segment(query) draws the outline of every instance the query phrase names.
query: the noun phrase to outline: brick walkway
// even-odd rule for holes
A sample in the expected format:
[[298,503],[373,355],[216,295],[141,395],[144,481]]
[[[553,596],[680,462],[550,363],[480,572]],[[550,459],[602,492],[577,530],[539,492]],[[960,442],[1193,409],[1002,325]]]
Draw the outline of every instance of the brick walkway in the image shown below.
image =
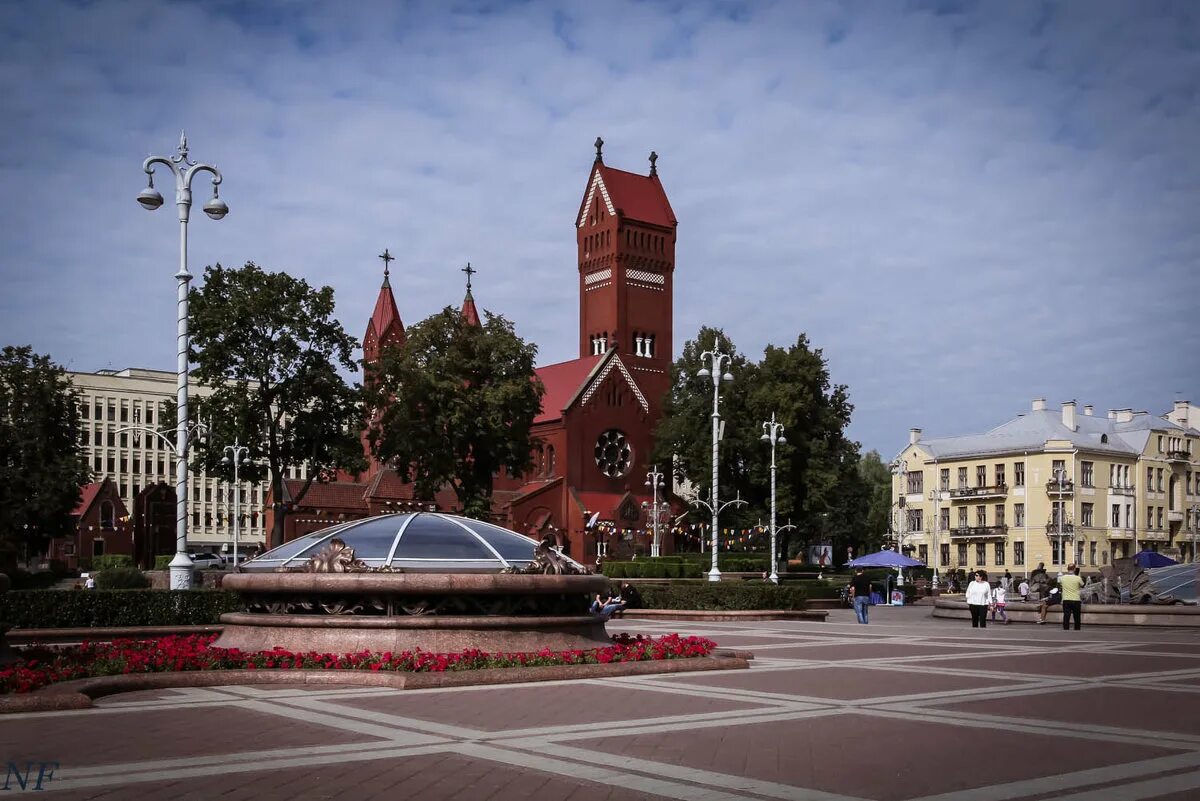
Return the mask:
[[[0,717],[0,757],[23,768],[47,760],[60,765],[42,788],[54,799],[424,799],[698,799],[709,801],[748,799],[999,801],[1018,799],[1113,801],[1200,799],[1200,631],[1085,628],[1079,632],[1021,624],[974,630],[962,622],[931,619],[926,608],[875,608],[870,626],[858,626],[848,612],[834,612],[825,624],[785,621],[718,623],[619,620],[609,625],[611,631],[704,634],[729,647],[747,647],[758,655],[752,670],[576,682],[420,691],[272,686],[174,690],[127,694],[103,699],[95,710]],[[10,772],[9,790],[21,789]]]

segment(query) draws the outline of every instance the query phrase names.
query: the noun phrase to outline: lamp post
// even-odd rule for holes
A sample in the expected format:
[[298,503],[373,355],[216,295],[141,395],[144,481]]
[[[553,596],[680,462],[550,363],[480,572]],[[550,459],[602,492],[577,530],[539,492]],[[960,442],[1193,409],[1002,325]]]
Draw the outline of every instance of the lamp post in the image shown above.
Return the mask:
[[711,416],[712,438],[712,485],[709,503],[698,500],[692,502],[704,506],[711,511],[712,521],[712,539],[711,570],[708,575],[708,581],[715,582],[722,580],[718,565],[719,512],[730,505],[745,504],[740,498],[723,504],[719,503],[718,479],[719,475],[719,444],[721,423],[719,407],[721,381],[730,382],[734,379],[731,373],[723,369],[731,360],[731,356],[718,350],[704,351],[701,355],[701,361],[708,363],[698,371],[697,376],[703,378],[711,378],[713,385],[713,411]]
[[1192,563],[1196,562],[1197,529],[1200,529],[1200,504],[1193,504],[1190,508],[1191,522],[1191,553],[1190,560]]
[[655,465],[647,475],[645,485],[652,488],[653,500],[651,505],[652,529],[651,557],[657,557],[661,555],[661,543],[658,494],[660,488],[664,487],[664,476]]
[[778,584],[777,559],[776,496],[776,445],[788,443],[783,434],[785,426],[777,421],[774,411],[770,421],[763,422],[762,426],[764,431],[761,440],[770,444],[771,453],[770,472],[770,550],[771,570],[769,578],[774,583]]
[[[905,505],[906,489],[905,485],[907,473],[906,464],[903,460],[897,459],[892,465],[892,473],[898,480],[897,500],[893,533],[896,544],[897,552],[902,555],[904,534],[903,530],[904,520],[902,514]],[[897,585],[903,586],[903,575],[902,568],[897,567],[898,576]]]
[[176,201],[180,226],[180,266],[177,275],[177,419],[175,455],[177,460],[176,537],[176,554],[170,564],[170,585],[172,589],[189,589],[192,584],[192,563],[187,554],[188,457],[188,359],[189,343],[188,320],[188,294],[191,275],[188,271],[187,256],[187,228],[192,204],[191,183],[197,173],[207,172],[212,174],[213,196],[202,209],[213,220],[221,220],[228,212],[228,205],[219,197],[218,188],[223,178],[215,166],[193,161],[189,158],[186,135],[182,132],[177,153],[169,157],[155,156],[146,159],[142,168],[148,176],[148,187],[137,195],[138,203],[151,212],[164,203],[162,195],[153,187],[154,165],[161,165],[169,169],[176,179]]
[[933,588],[938,588],[939,584],[940,552],[940,504],[941,492],[940,488],[934,488],[929,491],[929,499],[933,502],[932,543],[934,567],[931,582]]
[[235,444],[225,447],[225,455],[222,459],[222,464],[227,465],[232,464],[234,473],[234,485],[233,489],[234,497],[233,567],[236,572],[238,566],[239,556],[240,517],[240,496],[239,469],[240,465],[247,455],[249,450],[247,446],[241,446],[239,440],[235,438]]

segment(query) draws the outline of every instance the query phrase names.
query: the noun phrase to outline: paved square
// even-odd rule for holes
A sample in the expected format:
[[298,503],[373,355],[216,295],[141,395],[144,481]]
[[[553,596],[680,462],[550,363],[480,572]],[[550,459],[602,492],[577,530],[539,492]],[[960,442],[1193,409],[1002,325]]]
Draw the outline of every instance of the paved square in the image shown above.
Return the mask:
[[959,622],[931,619],[926,608],[874,609],[870,626],[858,626],[849,612],[835,611],[826,624],[773,620],[746,624],[626,619],[611,622],[610,631],[703,633],[727,647],[757,648],[752,670],[424,691],[294,685],[206,688],[131,693],[101,699],[95,710],[0,717],[0,756],[10,762],[53,760],[60,765],[44,788],[47,799],[395,799],[612,799],[875,801],[1010,801],[1123,801],[1200,799],[1200,631],[1088,628],[1076,633],[1027,623],[976,631]]

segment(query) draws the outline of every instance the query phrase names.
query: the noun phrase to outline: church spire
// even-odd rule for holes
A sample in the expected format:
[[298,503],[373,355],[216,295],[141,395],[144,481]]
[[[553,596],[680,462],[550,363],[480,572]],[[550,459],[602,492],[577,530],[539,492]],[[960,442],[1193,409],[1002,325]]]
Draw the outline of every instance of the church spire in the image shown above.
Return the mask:
[[472,275],[478,272],[468,263],[461,271],[465,273],[467,277],[466,282],[466,292],[462,308],[461,313],[466,323],[470,326],[477,327],[481,327],[480,317],[476,308],[472,292]]
[[388,249],[378,256],[384,263],[384,278],[363,339],[364,361],[370,363],[377,362],[383,350],[387,347],[404,344],[405,336],[404,326],[400,317],[390,283],[390,262],[395,260]]

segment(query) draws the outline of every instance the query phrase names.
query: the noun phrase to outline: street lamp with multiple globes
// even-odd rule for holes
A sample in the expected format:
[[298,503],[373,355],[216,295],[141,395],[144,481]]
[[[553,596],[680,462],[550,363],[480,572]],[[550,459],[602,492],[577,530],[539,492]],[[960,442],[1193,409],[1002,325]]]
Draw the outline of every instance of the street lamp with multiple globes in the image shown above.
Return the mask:
[[771,479],[770,492],[770,550],[771,570],[769,578],[774,583],[778,584],[777,559],[776,496],[776,445],[788,443],[783,434],[785,428],[783,424],[777,421],[774,411],[770,420],[762,423],[764,431],[761,440],[770,444],[771,450],[770,475]]
[[652,529],[651,557],[657,557],[661,555],[661,545],[659,499],[659,490],[664,488],[664,476],[655,465],[647,475],[646,486],[652,488],[653,500],[651,505]]
[[933,560],[934,565],[931,582],[933,588],[937,589],[939,585],[940,547],[940,509],[941,491],[939,487],[929,490],[928,498],[933,502],[932,529],[933,534],[932,538]]
[[188,272],[187,255],[187,228],[192,204],[191,183],[196,174],[204,171],[212,174],[213,196],[202,208],[211,219],[220,220],[228,213],[228,206],[219,196],[218,187],[222,180],[221,172],[214,166],[190,160],[185,132],[181,134],[177,153],[169,157],[156,156],[145,159],[143,168],[148,177],[148,186],[136,196],[138,203],[151,212],[163,205],[164,199],[154,186],[154,165],[161,165],[169,169],[176,179],[176,201],[180,226],[180,267],[177,276],[177,420],[175,455],[177,459],[176,492],[176,553],[170,564],[170,585],[172,589],[189,589],[192,585],[192,562],[187,553],[188,445],[188,357],[189,345],[188,318],[188,290],[192,275]]
[[733,381],[733,375],[725,368],[731,359],[730,355],[714,350],[701,353],[701,361],[708,364],[697,372],[699,378],[711,378],[713,385],[712,440],[712,486],[709,503],[698,499],[692,503],[710,509],[712,517],[712,548],[711,569],[708,575],[708,580],[714,582],[722,580],[718,565],[719,513],[728,506],[746,504],[739,497],[724,504],[719,503],[718,481],[719,475],[719,444],[721,423],[719,407],[721,383]]
[[233,569],[237,569],[239,560],[240,516],[240,501],[241,487],[239,481],[239,467],[248,454],[249,450],[247,446],[241,446],[239,440],[235,438],[235,444],[225,447],[225,455],[222,459],[222,464],[233,466],[234,521],[233,542]]

